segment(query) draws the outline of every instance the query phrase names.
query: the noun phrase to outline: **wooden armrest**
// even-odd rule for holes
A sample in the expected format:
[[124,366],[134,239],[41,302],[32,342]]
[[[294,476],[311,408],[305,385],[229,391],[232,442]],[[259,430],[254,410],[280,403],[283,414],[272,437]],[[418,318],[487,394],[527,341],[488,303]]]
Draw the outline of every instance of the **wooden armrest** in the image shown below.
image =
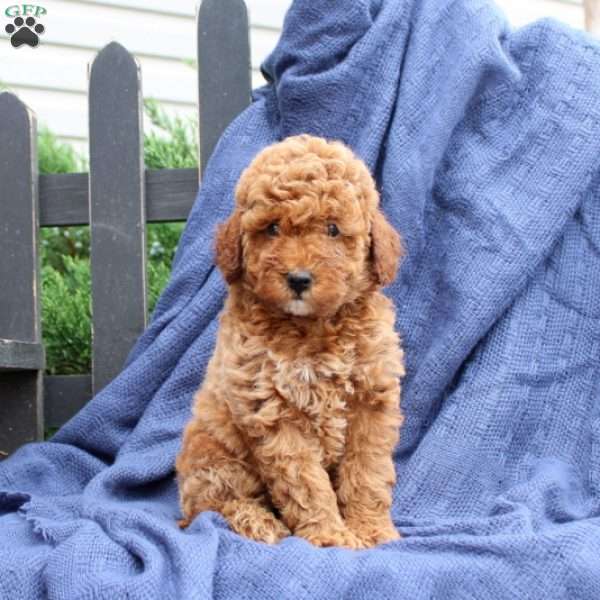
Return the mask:
[[0,371],[9,371],[40,370],[45,368],[45,357],[43,345],[40,343],[1,339],[0,337]]

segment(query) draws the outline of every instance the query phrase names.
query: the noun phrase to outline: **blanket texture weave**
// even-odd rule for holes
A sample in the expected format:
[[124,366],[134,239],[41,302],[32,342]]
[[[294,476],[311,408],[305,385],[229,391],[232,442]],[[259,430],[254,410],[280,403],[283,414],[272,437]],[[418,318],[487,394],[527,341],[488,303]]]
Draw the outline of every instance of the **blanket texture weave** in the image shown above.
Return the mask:
[[[514,32],[491,0],[295,0],[287,15],[280,43],[262,66],[271,83],[255,91],[253,104],[229,126],[213,155],[177,254],[171,280],[149,327],[132,351],[125,370],[47,443],[28,445],[0,464],[0,598],[111,599],[253,598],[258,599],[384,598],[407,599],[600,598],[600,103],[600,46],[589,37],[548,20]],[[178,507],[173,465],[192,399],[212,350],[226,287],[213,265],[212,240],[215,225],[232,211],[234,186],[243,168],[261,148],[288,135],[306,132],[344,140],[364,159],[376,175],[385,213],[404,236],[409,253],[389,294],[395,299],[407,357],[402,403],[407,418],[395,456],[397,475],[392,516],[405,539],[370,550],[318,549],[293,536],[273,547],[248,541],[231,532],[220,514],[205,512],[184,533],[177,528]]]

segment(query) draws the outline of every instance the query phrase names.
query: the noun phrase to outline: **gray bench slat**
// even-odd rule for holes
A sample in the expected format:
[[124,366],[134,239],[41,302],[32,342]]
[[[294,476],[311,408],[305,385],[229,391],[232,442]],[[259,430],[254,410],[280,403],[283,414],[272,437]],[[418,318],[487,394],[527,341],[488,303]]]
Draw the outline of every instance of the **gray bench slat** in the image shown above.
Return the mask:
[[67,376],[44,376],[44,406],[45,422],[47,427],[56,428],[61,426],[79,411],[92,398],[92,383],[90,375],[71,375]]
[[145,327],[147,310],[145,236],[146,222],[143,157],[141,84],[138,64],[128,51],[118,43],[112,42],[99,52],[91,65],[89,87],[90,203],[92,297],[93,328],[92,345],[92,387],[95,395],[119,373],[132,346]]
[[40,175],[39,180],[40,208],[40,226],[49,226],[83,225],[89,223],[89,182],[87,173],[70,173],[68,174],[52,174]]
[[13,340],[0,339],[0,371],[27,370],[39,370],[44,369],[45,363],[44,349],[43,344],[35,342],[28,342]]
[[187,219],[195,201],[199,186],[199,178],[198,169],[168,169],[163,170],[146,170],[146,217],[148,222],[175,221],[183,221]]
[[203,0],[199,8],[197,37],[198,41],[197,51],[199,86],[199,108],[201,172],[203,172],[219,138],[231,121],[251,103],[251,76],[248,16],[244,0]]
[[[181,169],[145,170],[146,197],[146,222],[185,221],[189,215],[197,194],[199,185],[198,169]],[[40,183],[40,223],[41,227],[54,226],[89,225],[89,207],[88,198],[89,182],[87,173],[41,175],[39,179]]]
[[3,359],[6,367],[31,366],[30,370],[19,371],[7,370],[0,371],[0,452],[8,453],[26,442],[41,439],[43,428],[41,381],[42,356],[32,357],[32,347],[40,343],[39,261],[38,244],[38,184],[35,117],[17,97],[10,93],[0,93],[0,324],[0,338],[20,341],[3,343]]

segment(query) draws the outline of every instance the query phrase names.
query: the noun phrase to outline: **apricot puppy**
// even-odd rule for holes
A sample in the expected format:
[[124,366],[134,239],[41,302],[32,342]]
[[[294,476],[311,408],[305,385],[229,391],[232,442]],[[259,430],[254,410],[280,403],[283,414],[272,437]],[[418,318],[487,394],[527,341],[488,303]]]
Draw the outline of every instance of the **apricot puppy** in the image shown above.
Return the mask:
[[399,407],[400,379],[404,374],[403,355],[394,326],[394,305],[379,290],[394,279],[402,248],[400,238],[378,209],[378,193],[366,167],[344,144],[302,134],[263,149],[241,176],[236,191],[236,206],[231,218],[217,230],[215,259],[230,288],[221,317],[217,343],[202,386],[195,396],[193,417],[185,429],[182,449],[176,463],[184,528],[202,511],[219,511],[235,531],[252,539],[273,543],[292,533],[320,546],[368,547],[400,538],[390,518],[391,490],[396,477],[392,457],[402,419]]

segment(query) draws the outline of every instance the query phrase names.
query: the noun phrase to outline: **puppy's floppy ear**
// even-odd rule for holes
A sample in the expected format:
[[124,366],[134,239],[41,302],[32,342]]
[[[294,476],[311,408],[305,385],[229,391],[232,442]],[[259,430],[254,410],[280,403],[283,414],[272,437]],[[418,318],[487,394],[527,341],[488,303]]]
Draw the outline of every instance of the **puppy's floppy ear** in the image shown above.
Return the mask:
[[400,259],[404,254],[404,250],[401,238],[397,231],[393,228],[379,209],[376,209],[374,215],[371,228],[371,258],[373,271],[377,283],[383,287],[391,283],[395,278]]
[[231,284],[240,278],[242,274],[242,257],[241,234],[241,217],[239,211],[236,210],[226,222],[220,224],[217,229],[215,241],[215,260],[227,283]]

